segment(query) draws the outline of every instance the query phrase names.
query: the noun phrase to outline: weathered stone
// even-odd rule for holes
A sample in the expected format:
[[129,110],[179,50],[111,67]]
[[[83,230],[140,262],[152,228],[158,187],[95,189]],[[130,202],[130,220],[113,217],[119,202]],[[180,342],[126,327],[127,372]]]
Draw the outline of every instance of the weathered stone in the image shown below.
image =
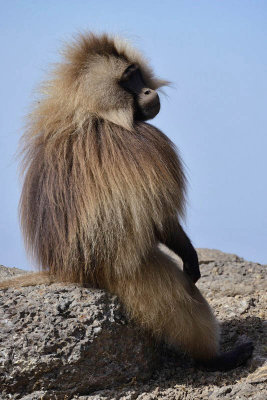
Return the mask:
[[16,276],[24,274],[28,272],[28,271],[23,270],[18,268],[13,267],[13,268],[6,267],[2,265],[0,265],[0,281],[4,281],[2,280],[13,278],[11,277]]
[[208,263],[215,261],[231,262],[234,261],[244,261],[244,259],[234,254],[225,253],[219,250],[213,249],[204,249],[206,248],[200,249],[201,248],[197,249],[197,250],[199,261],[201,264]]
[[[149,338],[125,318],[123,310],[115,298],[103,292],[70,286],[55,285],[0,292],[0,345],[2,370],[0,370],[0,399],[41,400],[143,400],[161,399],[172,400],[218,399],[263,400],[267,399],[266,380],[266,321],[267,316],[266,273],[266,266],[245,261],[237,256],[207,249],[198,249],[202,277],[197,284],[209,302],[222,325],[221,346],[224,351],[248,339],[254,342],[255,348],[252,359],[244,366],[228,372],[207,372],[196,369],[191,359],[167,350],[151,377],[152,370],[158,365],[158,354]],[[10,276],[7,270],[5,278]]]
[[57,284],[47,286],[41,286],[16,289],[9,289],[1,292],[0,305],[0,345],[1,349],[0,368],[0,386],[2,390],[2,397],[10,393],[15,398],[44,388],[55,396],[78,393],[82,394],[128,382],[134,379],[148,379],[157,364],[157,353],[149,337],[132,324],[128,323],[121,307],[116,298],[102,291],[77,287],[73,285],[65,286]]

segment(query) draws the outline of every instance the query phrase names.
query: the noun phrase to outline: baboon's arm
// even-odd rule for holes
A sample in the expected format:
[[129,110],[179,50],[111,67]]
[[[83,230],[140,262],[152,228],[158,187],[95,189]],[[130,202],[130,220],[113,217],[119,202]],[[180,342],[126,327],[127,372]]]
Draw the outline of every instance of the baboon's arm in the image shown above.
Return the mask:
[[183,261],[183,267],[184,271],[188,274],[194,283],[201,277],[200,273],[197,253],[192,244],[190,240],[184,231],[177,218],[174,217],[167,220],[162,232],[158,232],[156,233],[159,240],[178,255]]

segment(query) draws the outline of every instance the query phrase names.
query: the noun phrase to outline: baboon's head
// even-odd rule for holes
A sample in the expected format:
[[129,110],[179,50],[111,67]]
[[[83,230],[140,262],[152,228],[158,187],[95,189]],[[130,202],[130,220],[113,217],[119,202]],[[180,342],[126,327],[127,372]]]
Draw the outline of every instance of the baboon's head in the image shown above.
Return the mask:
[[66,61],[60,65],[57,71],[57,87],[60,80],[65,90],[59,89],[61,100],[63,96],[71,104],[88,112],[113,122],[130,130],[134,120],[145,121],[155,117],[160,109],[160,100],[156,90],[168,82],[155,78],[152,71],[142,56],[125,41],[115,37],[104,35],[97,36],[93,34],[79,35],[77,40],[67,47],[64,53]]

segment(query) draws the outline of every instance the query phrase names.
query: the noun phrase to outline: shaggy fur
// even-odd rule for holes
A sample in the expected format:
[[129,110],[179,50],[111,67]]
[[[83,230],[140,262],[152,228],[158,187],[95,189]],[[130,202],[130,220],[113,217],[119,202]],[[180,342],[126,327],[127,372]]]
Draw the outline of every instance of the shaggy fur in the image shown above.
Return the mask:
[[[217,353],[218,333],[217,324],[209,307],[197,288],[178,267],[176,262],[159,248],[157,231],[165,235],[176,227],[177,215],[183,217],[185,189],[185,178],[181,161],[173,144],[162,132],[147,123],[134,121],[133,100],[132,95],[119,86],[118,82],[125,68],[133,63],[140,67],[144,80],[149,88],[156,89],[167,82],[155,78],[143,58],[125,42],[115,38],[88,34],[80,37],[65,50],[65,60],[55,70],[52,78],[42,88],[42,97],[30,116],[28,129],[24,136],[23,161],[24,181],[20,206],[21,224],[27,248],[43,269],[57,280],[72,282],[104,288],[119,296],[132,318],[155,335],[174,346],[181,346],[196,358],[211,358]],[[38,275],[41,281],[45,275]]]

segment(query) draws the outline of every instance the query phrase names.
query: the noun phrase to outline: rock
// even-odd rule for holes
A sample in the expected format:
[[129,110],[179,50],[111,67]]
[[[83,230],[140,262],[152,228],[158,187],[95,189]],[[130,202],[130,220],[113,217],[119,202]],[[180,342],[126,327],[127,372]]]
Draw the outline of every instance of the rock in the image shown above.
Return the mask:
[[207,292],[210,290],[213,294],[218,293],[217,298],[220,298],[222,293],[225,296],[239,296],[240,302],[244,300],[244,296],[250,296],[251,299],[259,295],[260,291],[263,295],[266,291],[266,284],[265,280],[266,274],[266,267],[255,263],[243,261],[213,261],[206,264],[206,263],[200,265],[201,274],[201,278],[198,283],[199,288]]
[[13,268],[6,267],[2,265],[0,265],[0,281],[4,281],[2,280],[13,278],[11,277],[16,276],[24,274],[28,272],[29,271],[27,271],[13,267]]
[[220,389],[214,391],[210,397],[209,399],[211,400],[222,399],[240,399],[244,400],[247,399],[262,400],[266,400],[265,393],[255,392],[255,388],[252,385],[245,383],[241,384],[238,384],[233,387],[231,386],[227,386]]
[[209,263],[215,261],[231,262],[234,261],[244,261],[244,259],[234,254],[231,254],[225,253],[219,250],[212,249],[208,249],[202,248],[204,249],[197,249],[198,256],[200,264],[204,264]]
[[133,325],[127,322],[121,306],[116,298],[102,291],[77,287],[73,285],[64,286],[59,284],[54,284],[49,286],[40,286],[5,290],[1,292],[0,305],[0,344],[1,348],[0,369],[0,384],[3,398],[8,398],[8,393],[14,399],[45,388],[46,395],[41,398],[60,398],[48,396],[58,396],[88,393],[107,387],[115,387],[119,384],[128,382],[133,379],[144,380],[150,377],[158,362],[158,354],[150,338]]
[[[190,358],[167,349],[163,355],[140,330],[127,320],[116,298],[101,291],[81,288],[74,285],[57,285],[30,287],[18,290],[9,289],[0,293],[0,385],[2,392],[1,400],[13,399],[32,400],[142,400],[162,399],[171,400],[216,399],[265,400],[267,396],[266,385],[266,336],[267,300],[265,279],[266,275],[266,266],[255,263],[248,262],[237,256],[224,253],[217,250],[198,249],[202,276],[197,285],[206,297],[221,323],[221,346],[223,351],[247,340],[253,340],[255,347],[253,358],[244,366],[228,372],[207,372],[196,369],[194,363]],[[8,269],[5,269],[5,277],[9,277]],[[16,272],[12,268],[12,276]]]
[[254,373],[249,375],[247,379],[247,382],[250,383],[260,383],[267,382],[267,363],[266,361],[265,365],[257,369]]

